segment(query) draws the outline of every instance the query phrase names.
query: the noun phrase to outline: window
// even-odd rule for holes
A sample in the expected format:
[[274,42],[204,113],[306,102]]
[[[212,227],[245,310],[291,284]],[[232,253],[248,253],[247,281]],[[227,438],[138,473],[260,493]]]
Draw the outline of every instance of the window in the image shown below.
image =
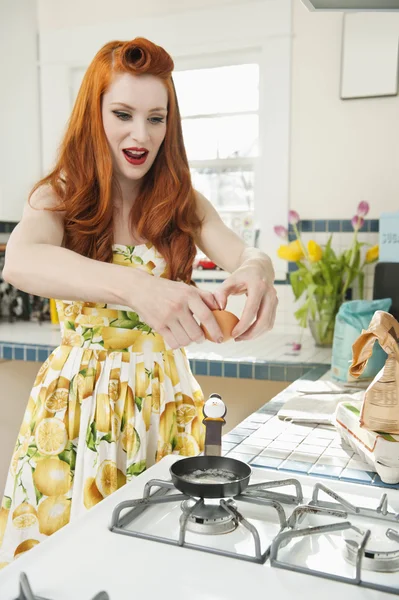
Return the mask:
[[191,170],[193,185],[211,201],[219,212],[254,212],[254,177],[255,161],[258,155],[259,65],[252,63],[175,71],[173,76],[179,103],[185,145]]

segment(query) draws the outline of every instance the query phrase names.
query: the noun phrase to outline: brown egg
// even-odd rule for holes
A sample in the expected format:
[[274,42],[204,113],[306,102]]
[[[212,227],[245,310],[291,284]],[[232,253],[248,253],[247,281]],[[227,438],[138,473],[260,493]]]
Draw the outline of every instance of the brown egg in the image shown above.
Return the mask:
[[[232,313],[228,311],[224,310],[213,310],[212,312],[222,332],[223,336],[223,342],[228,341],[232,337],[231,335],[232,331],[236,325],[240,320]],[[207,340],[214,341],[207,330],[204,325],[200,325],[203,330]]]

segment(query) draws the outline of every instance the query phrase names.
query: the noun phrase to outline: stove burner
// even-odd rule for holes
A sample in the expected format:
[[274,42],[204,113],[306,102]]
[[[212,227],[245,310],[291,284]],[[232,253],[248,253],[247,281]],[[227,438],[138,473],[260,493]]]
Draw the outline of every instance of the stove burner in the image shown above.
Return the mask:
[[[388,529],[384,532],[374,532],[373,529],[364,549],[364,554],[362,558],[362,567],[367,570],[382,572],[393,572],[399,570],[399,533],[392,529]],[[344,558],[351,564],[356,565],[357,556],[359,545],[366,532],[352,526],[352,528],[343,532],[343,536],[345,541],[344,550]]]
[[[181,506],[183,513],[180,519],[180,523],[188,515],[186,530],[191,532],[200,534],[215,535],[229,533],[235,530],[238,524],[233,515],[227,512],[219,502],[203,501],[198,501],[191,498],[182,502]],[[235,507],[234,502],[231,506]]]

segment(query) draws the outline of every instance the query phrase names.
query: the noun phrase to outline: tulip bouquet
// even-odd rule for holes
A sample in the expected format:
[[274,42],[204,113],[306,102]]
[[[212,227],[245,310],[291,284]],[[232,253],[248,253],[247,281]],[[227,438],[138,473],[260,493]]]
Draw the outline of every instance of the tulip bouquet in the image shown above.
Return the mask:
[[[296,300],[304,298],[303,304],[294,314],[302,328],[309,326],[317,344],[321,346],[330,346],[332,342],[336,315],[342,303],[347,299],[348,291],[357,284],[358,297],[363,300],[364,294],[364,269],[366,265],[376,261],[378,257],[378,246],[370,247],[364,255],[362,247],[368,245],[358,240],[358,233],[364,224],[364,218],[369,210],[368,202],[361,202],[352,221],[354,231],[350,247],[338,254],[332,248],[332,234],[324,248],[311,239],[305,246],[298,225],[300,218],[297,212],[293,210],[289,212],[289,222],[292,226],[296,239],[279,247],[278,256],[288,261],[295,262],[298,268],[289,274],[291,286]],[[275,226],[275,233],[288,241],[288,230],[282,226]]]

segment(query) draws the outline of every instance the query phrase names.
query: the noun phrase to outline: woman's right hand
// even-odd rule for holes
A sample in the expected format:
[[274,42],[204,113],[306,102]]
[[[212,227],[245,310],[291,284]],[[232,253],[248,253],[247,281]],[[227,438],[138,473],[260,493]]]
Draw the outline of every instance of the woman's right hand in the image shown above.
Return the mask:
[[181,282],[172,281],[143,273],[143,277],[139,281],[139,291],[132,292],[129,304],[139,315],[141,319],[164,338],[168,345],[173,349],[188,345],[194,342],[201,343],[205,338],[204,333],[198,323],[204,325],[214,341],[218,342],[223,340],[222,332],[213,315],[211,310],[217,310],[219,307],[212,293]]

